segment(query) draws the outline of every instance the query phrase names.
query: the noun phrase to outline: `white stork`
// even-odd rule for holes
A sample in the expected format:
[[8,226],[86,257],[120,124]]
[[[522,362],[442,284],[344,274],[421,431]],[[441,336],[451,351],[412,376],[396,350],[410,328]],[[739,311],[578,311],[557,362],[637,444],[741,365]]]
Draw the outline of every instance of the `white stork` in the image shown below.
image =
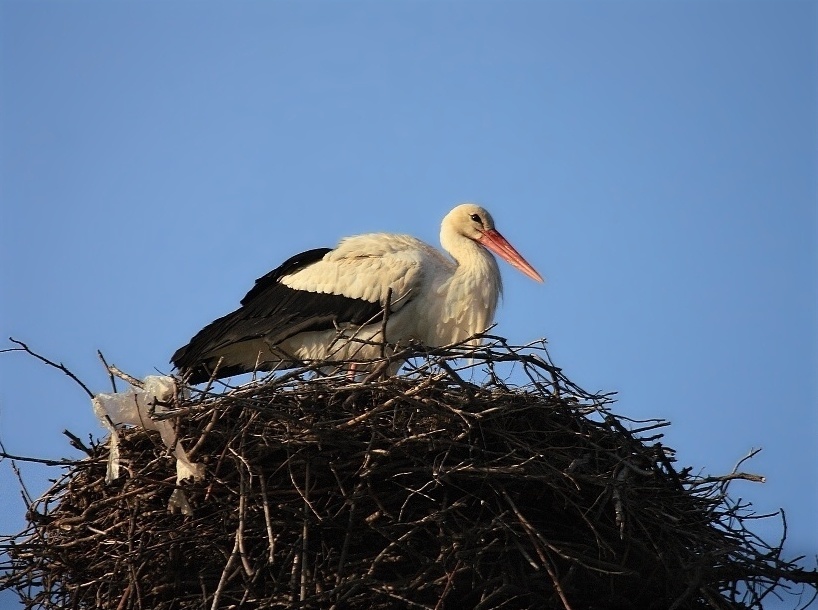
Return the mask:
[[[319,248],[298,254],[261,278],[242,300],[240,308],[206,326],[172,356],[171,362],[193,383],[254,371],[295,366],[305,361],[328,360],[368,361],[381,356],[384,308],[389,304],[385,339],[391,344],[405,344],[414,339],[428,346],[440,346],[461,341],[490,327],[502,288],[500,270],[490,250],[531,278],[542,283],[543,278],[496,229],[490,213],[473,203],[456,206],[442,221],[440,242],[452,259],[427,244],[409,235],[378,233],[343,238],[335,249]],[[340,330],[353,340],[338,341]]]

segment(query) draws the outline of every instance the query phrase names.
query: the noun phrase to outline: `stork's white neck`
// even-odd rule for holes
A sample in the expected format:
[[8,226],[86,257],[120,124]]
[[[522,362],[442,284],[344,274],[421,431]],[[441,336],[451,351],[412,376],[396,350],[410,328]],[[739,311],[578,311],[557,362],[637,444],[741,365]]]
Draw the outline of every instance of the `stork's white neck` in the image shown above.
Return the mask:
[[502,288],[500,272],[497,262],[493,255],[477,242],[455,231],[447,231],[445,225],[441,231],[441,244],[457,262],[456,268],[448,283],[446,298],[451,316],[457,320],[458,333],[452,336],[452,340],[461,340],[475,333],[484,331],[492,322]]
[[441,232],[440,240],[442,247],[454,258],[457,264],[456,275],[468,276],[477,280],[491,284],[492,292],[500,293],[502,289],[500,271],[495,257],[484,247],[474,240],[454,231],[447,231],[445,226]]

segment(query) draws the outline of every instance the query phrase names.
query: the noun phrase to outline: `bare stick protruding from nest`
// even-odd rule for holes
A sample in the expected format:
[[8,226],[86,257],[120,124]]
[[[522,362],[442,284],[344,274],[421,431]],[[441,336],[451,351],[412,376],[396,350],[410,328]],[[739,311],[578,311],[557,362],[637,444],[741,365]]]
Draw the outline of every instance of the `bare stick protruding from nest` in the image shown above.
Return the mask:
[[22,351],[34,357],[47,365],[60,370],[74,381],[87,393],[91,399],[95,396],[89,389],[77,376],[61,363],[57,363],[45,357],[34,351],[25,343],[9,336],[9,340],[21,347],[0,350],[0,353],[9,352]]

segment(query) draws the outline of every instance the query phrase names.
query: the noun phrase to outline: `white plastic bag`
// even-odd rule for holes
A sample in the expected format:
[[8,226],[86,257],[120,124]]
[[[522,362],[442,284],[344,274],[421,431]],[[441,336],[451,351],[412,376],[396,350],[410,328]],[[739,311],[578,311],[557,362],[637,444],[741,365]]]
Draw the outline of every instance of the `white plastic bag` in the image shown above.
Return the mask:
[[[177,438],[171,420],[155,420],[150,417],[151,408],[155,414],[160,414],[166,409],[159,403],[169,401],[174,395],[176,390],[174,378],[166,376],[149,376],[144,379],[143,388],[132,387],[123,392],[108,394],[100,393],[93,398],[92,403],[94,412],[102,424],[111,434],[110,449],[105,482],[110,482],[120,476],[119,440],[116,427],[123,425],[137,426],[147,430],[158,431],[165,445],[172,450],[176,458],[177,483],[191,477],[196,480],[201,480],[204,475],[204,465],[191,462]],[[183,494],[174,493],[171,500],[170,510],[177,508],[188,514],[190,508]]]

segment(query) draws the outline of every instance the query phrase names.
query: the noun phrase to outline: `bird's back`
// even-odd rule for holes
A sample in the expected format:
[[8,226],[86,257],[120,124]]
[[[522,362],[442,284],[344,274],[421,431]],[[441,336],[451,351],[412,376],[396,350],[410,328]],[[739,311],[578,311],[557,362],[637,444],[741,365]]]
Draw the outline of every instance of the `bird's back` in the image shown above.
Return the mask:
[[347,297],[385,304],[390,289],[393,312],[399,310],[406,301],[415,297],[437,275],[452,274],[455,265],[437,250],[423,241],[408,235],[384,233],[372,233],[345,238],[319,261],[283,277],[280,282],[292,288],[327,293],[340,294]]

